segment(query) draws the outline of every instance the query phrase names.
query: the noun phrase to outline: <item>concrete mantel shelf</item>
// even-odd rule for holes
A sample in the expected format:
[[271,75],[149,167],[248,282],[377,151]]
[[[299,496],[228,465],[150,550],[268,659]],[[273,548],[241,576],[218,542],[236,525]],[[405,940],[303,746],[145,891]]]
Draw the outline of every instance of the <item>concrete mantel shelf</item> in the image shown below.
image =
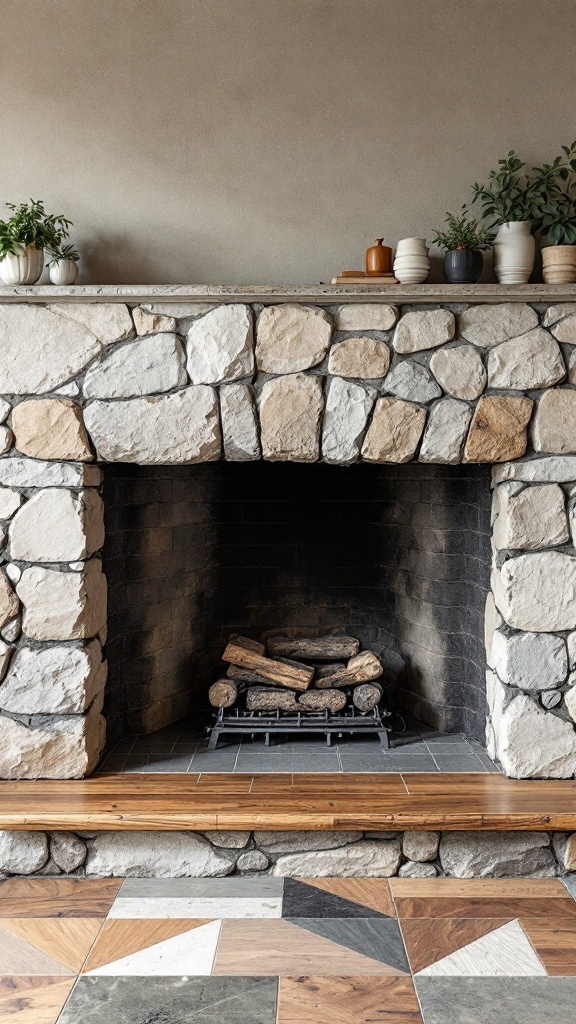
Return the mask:
[[324,305],[336,305],[344,303],[378,302],[404,304],[529,302],[534,303],[576,302],[576,285],[560,286],[542,284],[506,285],[492,283],[463,286],[441,284],[403,285],[373,287],[369,285],[335,286],[327,284],[274,285],[84,285],[61,287],[52,285],[0,287],[0,303],[99,302],[150,303],[159,302],[234,302],[257,303],[306,302]]

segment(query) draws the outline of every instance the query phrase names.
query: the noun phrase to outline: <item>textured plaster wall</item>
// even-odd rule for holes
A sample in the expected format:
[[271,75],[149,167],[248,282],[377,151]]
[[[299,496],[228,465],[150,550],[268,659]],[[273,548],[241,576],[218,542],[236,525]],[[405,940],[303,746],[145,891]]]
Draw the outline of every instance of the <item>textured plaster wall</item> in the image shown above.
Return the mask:
[[98,0],[2,0],[0,67],[2,161],[0,202],[39,196],[74,219],[84,258],[82,280],[131,283],[284,282],[327,280],[340,267],[361,265],[364,246],[378,233],[390,239],[427,232],[467,198],[467,188],[512,146],[534,161],[550,156],[559,144],[573,138],[573,97],[564,84],[572,77],[576,6],[557,0],[361,0]]

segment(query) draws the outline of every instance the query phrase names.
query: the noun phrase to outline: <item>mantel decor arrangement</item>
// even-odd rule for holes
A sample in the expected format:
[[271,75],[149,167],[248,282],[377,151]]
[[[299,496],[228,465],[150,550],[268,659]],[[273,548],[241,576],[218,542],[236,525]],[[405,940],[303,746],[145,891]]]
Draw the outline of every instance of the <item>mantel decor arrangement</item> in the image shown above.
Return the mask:
[[42,201],[30,199],[29,203],[6,204],[13,215],[6,220],[0,220],[0,276],[7,285],[33,285],[40,279],[43,271],[45,253],[49,256],[50,280],[56,284],[69,285],[74,283],[79,256],[72,245],[63,245],[73,223],[62,215],[48,215]]
[[464,205],[459,216],[448,212],[445,216],[446,231],[436,231],[432,240],[434,244],[445,250],[444,271],[447,281],[456,284],[467,284],[476,283],[480,278],[483,267],[482,251],[490,248],[493,242],[493,233],[487,228],[481,226],[476,219],[471,218]]

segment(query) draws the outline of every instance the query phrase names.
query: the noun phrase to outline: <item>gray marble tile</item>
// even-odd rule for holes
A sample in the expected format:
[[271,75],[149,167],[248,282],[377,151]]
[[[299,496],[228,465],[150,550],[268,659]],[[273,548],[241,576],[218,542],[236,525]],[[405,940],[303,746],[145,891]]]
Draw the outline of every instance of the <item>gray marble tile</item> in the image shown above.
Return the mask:
[[403,755],[397,754],[392,756],[385,753],[377,756],[353,756],[341,755],[342,771],[347,772],[434,772],[439,771],[432,755],[411,755],[407,753]]
[[279,897],[283,894],[284,879],[266,876],[251,878],[242,877],[224,878],[128,878],[123,881],[118,896],[127,899],[166,898],[252,898]]
[[424,978],[416,976],[415,983],[425,1024],[576,1024],[576,977],[518,977],[484,978],[455,977],[447,978]]
[[576,874],[571,874],[569,875],[565,875],[561,879],[568,891],[576,901]]
[[137,977],[84,977],[78,981],[59,1019],[59,1024],[198,1024],[274,1024],[276,1017],[278,979],[266,977],[251,978],[247,977],[148,977],[144,980]]
[[434,752],[434,758],[440,772],[447,772],[470,773],[479,772],[484,773],[486,768],[482,761],[474,754],[471,751],[467,754],[456,754],[452,755],[443,753],[438,753]]

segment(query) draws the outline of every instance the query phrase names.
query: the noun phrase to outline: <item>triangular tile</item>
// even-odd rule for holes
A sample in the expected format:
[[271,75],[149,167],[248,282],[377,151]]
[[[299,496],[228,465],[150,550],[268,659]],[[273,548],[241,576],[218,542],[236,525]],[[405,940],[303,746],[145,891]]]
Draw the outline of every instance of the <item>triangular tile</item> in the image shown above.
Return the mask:
[[497,977],[506,976],[546,976],[546,971],[518,921],[511,921],[418,972],[419,976]]
[[408,963],[398,924],[395,920],[380,917],[376,919],[319,919],[305,918],[291,920],[291,923],[359,954],[367,956],[401,972],[408,973],[410,969]]
[[[300,882],[354,903],[359,904],[367,911],[375,911],[379,914],[391,917],[396,917],[395,908],[387,879],[365,878],[337,878],[324,878],[296,879]],[[366,911],[363,916],[376,916]]]
[[69,976],[75,972],[66,967],[25,940],[0,928],[0,975],[43,976]]
[[426,918],[403,918],[401,922],[402,935],[409,959],[412,971],[416,973],[487,934],[494,931],[507,923],[506,919],[480,918],[476,919]]
[[282,913],[282,918],[315,918],[380,917],[384,915],[374,911],[369,911],[362,905],[298,880],[290,878],[285,879]]
[[1,918],[0,928],[20,937],[73,971],[80,970],[103,924],[102,918],[27,918],[23,919],[13,918]]
[[0,1020],[6,1024],[55,1024],[76,980],[74,976],[66,978],[58,977],[12,977],[0,978]]
[[90,971],[126,957],[178,935],[179,935],[211,922],[205,919],[156,919],[148,920],[139,918],[134,920],[124,919],[108,919],[101,931],[85,966],[85,971]]
[[182,933],[95,969],[85,972],[89,976],[179,976],[206,976],[211,974],[219,938],[221,921],[212,921]]

